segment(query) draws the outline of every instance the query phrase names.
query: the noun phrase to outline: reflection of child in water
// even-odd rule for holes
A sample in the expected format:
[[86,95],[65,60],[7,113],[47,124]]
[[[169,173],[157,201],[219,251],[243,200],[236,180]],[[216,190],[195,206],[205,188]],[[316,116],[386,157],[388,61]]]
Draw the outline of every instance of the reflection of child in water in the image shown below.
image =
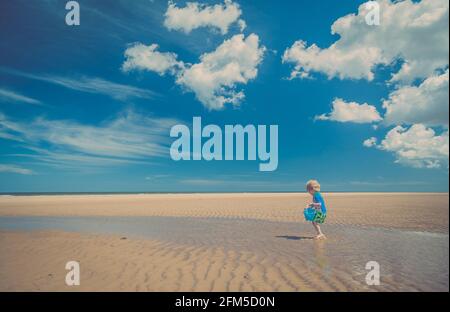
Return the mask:
[[306,188],[307,192],[313,196],[313,202],[309,206],[314,208],[317,212],[315,217],[312,223],[317,233],[315,239],[325,239],[326,237],[322,232],[319,224],[324,223],[326,216],[327,211],[325,203],[323,198],[320,192],[320,185],[318,181],[314,180],[307,181]]

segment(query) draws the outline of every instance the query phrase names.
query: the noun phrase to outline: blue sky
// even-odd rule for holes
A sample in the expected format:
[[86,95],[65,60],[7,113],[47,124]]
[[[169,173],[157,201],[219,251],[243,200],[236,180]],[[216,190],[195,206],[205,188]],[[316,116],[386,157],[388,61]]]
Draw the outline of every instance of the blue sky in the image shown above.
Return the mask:
[[[80,1],[80,26],[66,26],[66,0],[30,1],[2,1],[0,13],[0,192],[115,192],[303,191],[305,182],[312,178],[319,179],[325,191],[448,191],[448,115],[448,72],[448,3],[444,1],[399,2],[380,1],[381,25],[364,25],[364,1],[287,1],[281,5],[276,1],[202,1],[192,11],[184,11],[187,2],[148,1]],[[259,172],[256,161],[174,161],[169,157],[170,126],[178,123],[191,124],[193,116],[201,116],[204,124],[275,124],[279,126],[279,166],[275,172]],[[234,103],[216,107],[218,95],[198,84],[192,69],[196,65],[206,69],[208,64],[200,56],[208,53],[219,68],[214,74],[229,75],[219,67],[232,61],[239,64],[238,72],[225,78],[232,79],[224,98],[233,101],[233,92],[242,92],[246,97]],[[195,24],[176,17],[208,11],[214,5],[224,11],[216,17],[210,16]],[[139,44],[145,53],[130,59],[131,69],[125,70],[126,52]],[[248,43],[239,54],[233,54],[234,45],[226,47],[226,40]],[[250,37],[258,39],[256,48],[246,41]],[[176,60],[177,65],[161,65],[166,60]],[[430,41],[422,45],[414,40],[422,37]],[[214,90],[220,90],[220,81],[215,81]],[[332,24],[341,18],[333,33]],[[294,45],[301,40],[306,46]],[[225,50],[225,56],[214,51]],[[432,16],[425,22],[422,16]]]

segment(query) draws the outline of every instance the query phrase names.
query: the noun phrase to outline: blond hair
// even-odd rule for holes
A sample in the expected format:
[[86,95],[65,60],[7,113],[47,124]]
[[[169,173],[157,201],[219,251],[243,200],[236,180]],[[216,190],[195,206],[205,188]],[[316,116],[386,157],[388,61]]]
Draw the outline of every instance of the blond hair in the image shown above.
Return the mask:
[[317,192],[320,192],[320,185],[318,181],[316,180],[309,180],[306,184],[306,190],[308,191],[313,190]]

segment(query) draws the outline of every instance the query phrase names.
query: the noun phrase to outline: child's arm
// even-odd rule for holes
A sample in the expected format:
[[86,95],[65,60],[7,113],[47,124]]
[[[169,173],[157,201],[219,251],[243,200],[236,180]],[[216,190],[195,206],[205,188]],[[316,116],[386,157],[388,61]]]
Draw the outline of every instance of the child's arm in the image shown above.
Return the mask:
[[316,209],[321,209],[321,205],[322,207],[321,203],[313,203],[315,202],[312,203],[308,206],[313,207]]

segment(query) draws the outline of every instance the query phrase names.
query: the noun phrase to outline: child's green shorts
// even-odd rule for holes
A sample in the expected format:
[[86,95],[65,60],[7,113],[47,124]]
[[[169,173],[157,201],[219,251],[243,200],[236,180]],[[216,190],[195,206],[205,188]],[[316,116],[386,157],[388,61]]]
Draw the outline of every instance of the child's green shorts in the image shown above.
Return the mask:
[[322,211],[317,211],[315,216],[313,220],[313,222],[320,224],[324,223],[324,222],[326,218],[326,214],[321,212]]

